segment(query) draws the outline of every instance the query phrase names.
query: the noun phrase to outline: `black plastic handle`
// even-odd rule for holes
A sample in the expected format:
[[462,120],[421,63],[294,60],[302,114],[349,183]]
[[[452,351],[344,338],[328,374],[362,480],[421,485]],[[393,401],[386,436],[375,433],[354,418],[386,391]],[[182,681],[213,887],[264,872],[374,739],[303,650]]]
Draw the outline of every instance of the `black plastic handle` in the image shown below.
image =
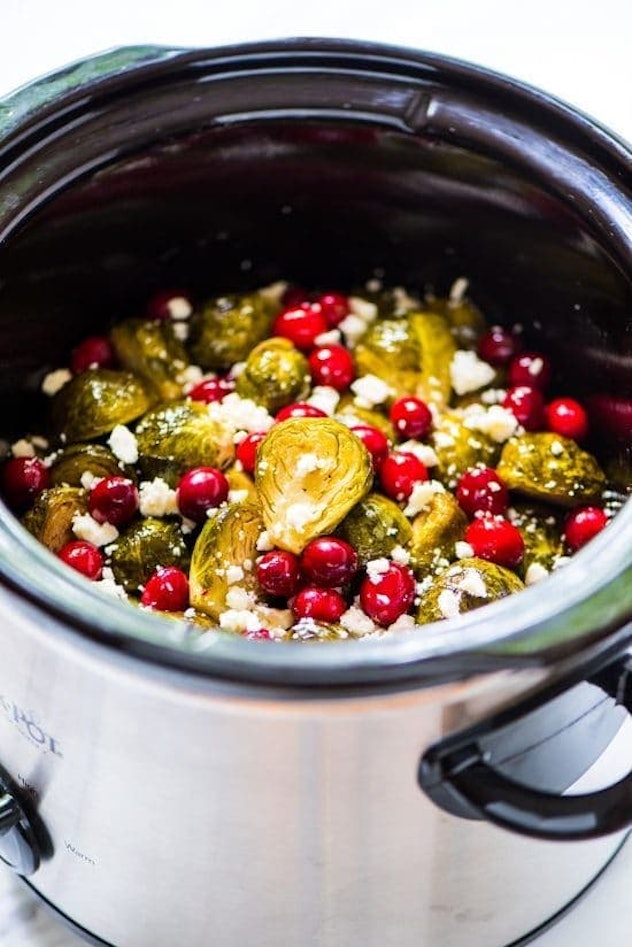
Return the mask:
[[[468,818],[483,818],[507,830],[539,839],[565,841],[593,839],[630,828],[632,824],[632,771],[611,787],[580,795],[563,795],[532,789],[508,777],[489,764],[488,755],[475,740],[457,745],[449,743],[429,749],[422,760],[419,773],[420,785],[435,803],[453,814]],[[632,713],[632,657],[628,656],[616,665],[609,667],[591,680]]]

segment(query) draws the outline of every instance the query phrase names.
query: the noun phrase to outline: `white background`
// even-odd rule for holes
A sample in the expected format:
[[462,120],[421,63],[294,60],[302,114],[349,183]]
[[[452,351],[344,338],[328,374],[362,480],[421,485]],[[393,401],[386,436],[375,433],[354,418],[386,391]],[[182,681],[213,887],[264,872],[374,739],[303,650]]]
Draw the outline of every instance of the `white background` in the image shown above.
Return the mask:
[[[628,141],[632,141],[632,4],[627,0],[599,0],[595,2],[559,0],[379,0],[268,0],[259,4],[252,0],[172,0],[170,4],[149,0],[0,0],[0,96],[38,76],[92,53],[123,45],[155,43],[170,46],[210,46],[249,40],[295,36],[336,36],[380,41],[440,52],[484,65],[536,85],[591,114]],[[556,927],[537,941],[536,947],[617,947],[632,940],[632,849],[631,844],[580,906]],[[0,945],[8,947],[75,947],[77,940],[22,899],[8,873],[0,872]],[[620,749],[630,759],[631,740]]]

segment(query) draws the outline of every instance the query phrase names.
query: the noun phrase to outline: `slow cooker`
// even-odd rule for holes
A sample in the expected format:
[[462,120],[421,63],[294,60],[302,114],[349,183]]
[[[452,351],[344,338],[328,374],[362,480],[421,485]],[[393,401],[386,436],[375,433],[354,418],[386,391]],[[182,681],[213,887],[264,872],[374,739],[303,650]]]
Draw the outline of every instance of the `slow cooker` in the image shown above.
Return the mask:
[[[380,640],[278,645],[192,629],[101,596],[36,542],[4,507],[0,511],[0,855],[51,909],[94,943],[128,947],[237,947],[349,947],[503,947],[525,941],[573,902],[615,854],[632,822],[632,774],[615,781],[600,761],[632,706],[628,649],[632,635],[632,508],[629,502],[603,533],[544,583],[457,619]],[[566,389],[590,401],[603,448],[628,464],[632,355],[632,199],[629,149],[598,124],[543,93],[468,64],[408,49],[308,38],[198,51],[131,47],[92,58],[23,88],[0,104],[0,379],[5,439],[35,427],[42,410],[39,381],[79,339],[134,311],[158,288],[177,285],[208,293],[289,278],[299,283],[351,287],[374,275],[388,283],[445,291],[455,277],[467,276],[473,296],[493,321],[520,321],[527,336],[560,366]],[[590,794],[566,792],[588,770],[601,782]]]

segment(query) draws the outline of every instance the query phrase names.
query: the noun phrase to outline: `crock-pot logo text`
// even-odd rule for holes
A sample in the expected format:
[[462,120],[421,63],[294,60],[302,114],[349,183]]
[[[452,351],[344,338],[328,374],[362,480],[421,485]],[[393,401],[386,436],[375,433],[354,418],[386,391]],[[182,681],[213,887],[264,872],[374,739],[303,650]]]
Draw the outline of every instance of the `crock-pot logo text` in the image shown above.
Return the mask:
[[43,752],[49,752],[59,757],[63,756],[57,740],[46,731],[36,718],[35,713],[23,709],[13,701],[3,695],[0,695],[0,708],[11,722],[25,738]]

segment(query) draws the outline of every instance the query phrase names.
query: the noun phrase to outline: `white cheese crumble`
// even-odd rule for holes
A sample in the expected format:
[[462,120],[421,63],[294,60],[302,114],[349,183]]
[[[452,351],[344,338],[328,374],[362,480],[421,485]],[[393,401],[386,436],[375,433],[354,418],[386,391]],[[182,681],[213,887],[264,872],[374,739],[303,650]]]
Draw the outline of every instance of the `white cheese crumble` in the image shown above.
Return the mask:
[[174,296],[167,301],[166,306],[168,312],[171,319],[175,321],[187,320],[191,315],[193,311],[193,308],[189,300],[183,296]]
[[385,557],[381,557],[370,561],[366,565],[366,571],[369,581],[375,584],[379,583],[381,576],[389,571],[390,565],[389,560]]
[[[303,532],[307,524],[314,519],[317,508],[314,504],[307,502],[297,502],[292,504],[287,508],[286,515],[286,523],[299,533]],[[283,533],[283,526],[279,523],[279,527]]]
[[250,492],[246,489],[234,489],[229,491],[228,496],[228,501],[231,503],[241,503],[247,500]]
[[518,432],[519,423],[512,411],[495,404],[486,409],[479,405],[471,405],[465,410],[464,425],[469,429],[479,431],[489,436],[497,443],[502,443]]
[[396,451],[414,454],[426,467],[436,466],[439,462],[436,452],[430,445],[421,443],[415,440],[409,440],[399,444],[396,448]]
[[139,485],[139,509],[142,516],[149,517],[161,517],[172,514],[178,514],[176,491],[170,487],[162,478],[157,477],[150,481],[142,481]]
[[114,525],[107,523],[100,524],[88,513],[84,514],[75,514],[72,519],[72,531],[77,538],[89,542],[98,547],[107,545],[115,540],[119,534],[117,529]]
[[81,474],[80,479],[80,484],[86,491],[90,491],[104,478],[96,476],[90,471],[86,470]]
[[395,622],[390,625],[386,628],[386,632],[391,633],[398,633],[412,630],[415,626],[415,620],[413,616],[405,613],[397,618]]
[[471,545],[464,541],[457,541],[455,544],[455,553],[458,559],[463,559],[470,558],[474,556],[474,551]]
[[223,425],[227,426],[235,432],[240,431],[256,432],[269,430],[275,420],[268,412],[266,408],[249,399],[241,398],[237,392],[231,392],[220,401],[211,402],[206,406],[209,415]]
[[351,314],[355,315],[365,323],[372,322],[377,318],[378,312],[377,305],[367,300],[360,297],[351,296],[348,301]]
[[311,394],[307,399],[306,403],[323,411],[326,415],[330,416],[334,414],[341,396],[337,390],[329,386],[315,386]]
[[257,551],[263,552],[271,550],[275,547],[271,539],[269,534],[267,530],[263,530],[260,534],[258,538],[256,543],[256,547]]
[[332,329],[322,333],[315,337],[314,342],[316,346],[327,346],[340,344],[341,338],[341,332],[337,329]]
[[459,603],[460,605],[460,598],[457,593],[449,589],[445,589],[439,594],[437,602],[440,613],[445,618],[449,618],[457,616],[460,612]]
[[550,452],[555,456],[561,456],[564,452],[564,446],[558,441],[552,441],[550,448]]
[[343,334],[348,346],[353,347],[365,333],[368,327],[368,323],[357,315],[350,313],[338,324],[338,328]]
[[205,376],[201,367],[197,365],[188,365],[177,374],[177,381],[181,386],[182,384],[185,394],[202,381]]
[[124,588],[115,581],[113,570],[109,567],[105,566],[102,570],[102,578],[94,583],[95,587],[108,594],[116,597],[127,602],[127,595]]
[[457,350],[452,359],[449,368],[452,387],[459,396],[478,390],[488,384],[494,379],[496,372],[489,364],[481,360],[474,351],[466,350]]
[[506,395],[506,389],[498,389],[490,388],[480,393],[480,401],[484,404],[489,405],[502,403]]
[[35,456],[36,452],[32,442],[24,438],[18,440],[11,445],[11,452],[13,457],[30,458]]
[[460,589],[478,598],[487,598],[488,594],[486,586],[482,576],[476,570],[466,568],[463,577],[458,580],[458,585]]
[[420,302],[417,298],[413,297],[402,287],[395,287],[392,291],[392,295],[394,302],[396,311],[408,311],[414,309],[419,308]]
[[356,606],[351,606],[348,610],[343,613],[339,620],[340,624],[351,633],[357,635],[364,635],[375,631],[376,625],[364,611]]
[[258,631],[262,626],[259,617],[252,611],[248,609],[228,609],[219,615],[219,624],[221,628],[229,631],[238,633],[246,631]]
[[525,585],[529,586],[538,582],[549,575],[548,571],[544,566],[537,562],[532,562],[529,566],[525,574]]
[[369,408],[382,404],[393,394],[392,389],[383,380],[376,376],[369,373],[358,378],[353,382],[350,387],[355,396],[354,403],[360,407]]
[[469,286],[469,280],[464,277],[458,277],[453,283],[449,291],[448,301],[450,306],[455,307],[462,303]]
[[326,462],[321,459],[315,454],[311,453],[307,453],[300,456],[296,464],[296,472],[302,476],[322,468],[326,466]]
[[405,548],[400,545],[396,545],[391,551],[390,555],[392,560],[397,563],[403,565],[407,565],[410,560],[410,554]]
[[125,425],[119,424],[114,427],[107,442],[110,448],[116,457],[124,463],[129,464],[133,464],[137,462],[139,456],[137,440],[134,434]]
[[403,512],[408,517],[414,517],[429,506],[435,494],[445,492],[445,489],[439,481],[433,480],[415,483]]
[[189,333],[189,324],[183,321],[178,322],[173,322],[173,334],[179,341],[184,342],[188,339]]
[[226,572],[226,580],[229,585],[233,585],[244,579],[244,572],[241,566],[233,564],[227,567]]
[[50,397],[54,396],[72,377],[72,373],[67,368],[61,368],[48,373],[44,378],[42,382],[41,389],[43,393]]

